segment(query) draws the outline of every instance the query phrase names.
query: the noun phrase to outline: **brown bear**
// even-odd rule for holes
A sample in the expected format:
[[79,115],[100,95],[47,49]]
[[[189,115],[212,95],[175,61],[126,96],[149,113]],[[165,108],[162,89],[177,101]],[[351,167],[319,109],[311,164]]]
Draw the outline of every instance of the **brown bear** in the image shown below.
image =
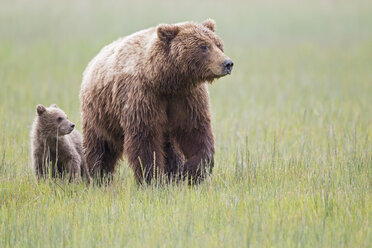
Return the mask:
[[214,162],[214,140],[211,127],[210,107],[207,83],[231,73],[233,62],[224,54],[222,41],[215,33],[215,22],[209,19],[200,24],[188,22],[171,25],[161,24],[156,27],[143,30],[117,40],[103,48],[99,53],[88,65],[84,72],[80,94],[83,129],[83,144],[86,160],[92,175],[101,180],[105,176],[112,175],[118,160],[125,154],[138,182],[149,182],[160,174],[171,178],[179,174],[186,175],[188,179],[198,182],[205,178],[205,174],[212,169]]
[[45,178],[50,168],[52,177],[62,177],[65,172],[69,171],[71,182],[76,176],[80,176],[84,172],[88,183],[90,182],[90,175],[83,155],[82,140],[80,133],[74,130],[75,124],[69,121],[64,111],[54,104],[47,108],[40,104],[36,106],[37,115],[34,121],[31,133],[31,146],[33,167],[38,178]]

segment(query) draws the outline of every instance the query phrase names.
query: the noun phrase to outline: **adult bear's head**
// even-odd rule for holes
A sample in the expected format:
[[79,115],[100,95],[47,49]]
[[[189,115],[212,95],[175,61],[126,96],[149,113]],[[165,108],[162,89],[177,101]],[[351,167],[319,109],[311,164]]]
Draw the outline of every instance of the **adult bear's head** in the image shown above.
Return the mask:
[[224,53],[222,40],[215,34],[215,21],[208,19],[200,24],[187,22],[172,25],[166,24],[162,24],[157,27],[158,45],[161,51],[162,59],[165,63],[160,66],[164,74],[171,75],[174,81],[181,81],[196,84],[201,83],[206,81],[211,82],[215,79],[231,73],[233,65],[232,60]]

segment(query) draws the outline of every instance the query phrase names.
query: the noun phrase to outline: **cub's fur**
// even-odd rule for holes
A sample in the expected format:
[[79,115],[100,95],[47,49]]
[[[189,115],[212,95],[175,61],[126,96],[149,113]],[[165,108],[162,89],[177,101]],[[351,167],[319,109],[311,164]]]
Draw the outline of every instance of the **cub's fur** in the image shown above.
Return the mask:
[[31,146],[33,167],[38,179],[45,178],[50,169],[52,177],[62,177],[64,172],[68,171],[70,174],[70,182],[77,176],[79,177],[84,170],[88,183],[90,182],[90,176],[83,156],[82,143],[82,138],[79,132],[74,130],[75,124],[69,121],[64,111],[54,104],[49,107],[45,107],[39,104],[36,108],[37,115],[34,121],[31,133]]

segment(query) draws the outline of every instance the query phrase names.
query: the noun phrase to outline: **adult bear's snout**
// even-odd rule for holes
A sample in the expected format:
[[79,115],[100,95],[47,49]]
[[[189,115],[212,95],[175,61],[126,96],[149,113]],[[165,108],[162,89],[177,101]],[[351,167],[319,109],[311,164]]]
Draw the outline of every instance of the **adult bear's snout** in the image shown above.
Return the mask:
[[230,59],[225,60],[222,64],[223,68],[224,68],[224,72],[228,74],[232,74],[231,73],[233,66],[234,65],[232,60]]

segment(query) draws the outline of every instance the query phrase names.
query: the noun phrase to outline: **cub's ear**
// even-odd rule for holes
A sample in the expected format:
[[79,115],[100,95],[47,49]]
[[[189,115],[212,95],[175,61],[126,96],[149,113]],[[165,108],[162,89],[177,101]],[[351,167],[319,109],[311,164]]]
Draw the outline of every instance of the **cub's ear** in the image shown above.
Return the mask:
[[176,37],[180,30],[180,27],[174,25],[164,24],[160,24],[157,28],[157,34],[160,40],[164,41],[164,42],[168,43],[173,39]]
[[37,112],[37,113],[39,116],[43,114],[46,110],[46,109],[43,105],[39,104],[38,104],[36,108]]
[[213,32],[215,31],[215,26],[216,24],[214,20],[212,19],[208,19],[202,22],[202,26],[206,27],[207,28]]
[[60,108],[56,105],[58,104],[53,104],[51,105],[50,106],[50,107],[55,108]]

